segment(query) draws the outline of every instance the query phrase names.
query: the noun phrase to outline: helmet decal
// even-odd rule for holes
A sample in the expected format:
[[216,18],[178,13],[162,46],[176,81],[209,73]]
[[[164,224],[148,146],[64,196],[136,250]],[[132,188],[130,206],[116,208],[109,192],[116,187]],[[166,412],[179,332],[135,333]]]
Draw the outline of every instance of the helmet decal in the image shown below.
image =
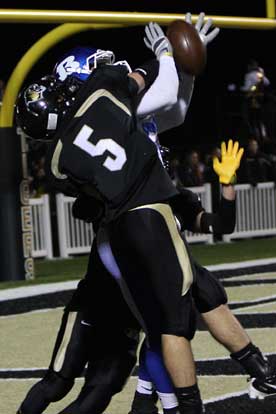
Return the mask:
[[89,75],[91,71],[80,66],[80,62],[76,60],[74,55],[72,55],[67,57],[58,64],[56,68],[56,72],[60,81],[64,81],[66,78],[74,73],[81,74],[83,73]]
[[24,97],[27,105],[32,102],[35,102],[43,98],[43,93],[46,89],[46,87],[42,85],[36,83],[31,85],[25,90]]

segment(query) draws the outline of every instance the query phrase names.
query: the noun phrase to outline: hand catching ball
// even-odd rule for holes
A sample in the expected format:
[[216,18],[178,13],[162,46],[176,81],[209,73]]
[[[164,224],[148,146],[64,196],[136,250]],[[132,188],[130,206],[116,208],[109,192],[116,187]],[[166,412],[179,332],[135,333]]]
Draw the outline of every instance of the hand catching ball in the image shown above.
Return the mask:
[[194,25],[178,18],[170,23],[167,29],[167,36],[173,48],[174,59],[181,70],[191,75],[196,76],[202,73],[206,65],[207,57],[207,53],[206,46],[201,39],[199,33]]

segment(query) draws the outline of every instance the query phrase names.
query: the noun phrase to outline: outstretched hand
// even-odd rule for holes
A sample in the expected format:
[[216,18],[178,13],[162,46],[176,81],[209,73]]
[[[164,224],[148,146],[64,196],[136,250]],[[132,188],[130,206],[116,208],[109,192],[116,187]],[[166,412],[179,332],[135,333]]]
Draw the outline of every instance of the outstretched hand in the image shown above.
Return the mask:
[[225,142],[222,142],[221,147],[221,161],[219,161],[218,157],[213,157],[213,166],[214,170],[219,177],[220,183],[225,185],[234,183],[236,176],[236,172],[240,165],[240,162],[245,149],[239,147],[239,143],[237,140],[234,144],[230,138],[227,148]]
[[[205,13],[201,12],[195,25],[195,27],[198,32],[201,39],[203,43],[207,46],[207,44],[213,41],[214,39],[218,34],[220,30],[218,27],[217,27],[212,30],[207,34],[207,33],[213,24],[213,20],[209,17],[205,23],[204,24]],[[192,24],[192,18],[191,13],[186,13],[185,17],[185,21],[188,23]]]
[[158,24],[154,22],[150,22],[149,24],[145,26],[145,33],[144,42],[147,47],[155,53],[157,59],[161,59],[159,58],[164,54],[172,55],[172,48],[171,44],[169,40],[165,35],[162,29]]

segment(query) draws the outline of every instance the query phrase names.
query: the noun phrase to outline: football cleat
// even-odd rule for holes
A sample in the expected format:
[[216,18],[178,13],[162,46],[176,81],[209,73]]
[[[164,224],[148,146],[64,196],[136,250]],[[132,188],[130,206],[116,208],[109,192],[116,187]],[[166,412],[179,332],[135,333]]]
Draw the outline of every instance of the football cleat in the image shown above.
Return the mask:
[[134,399],[132,403],[131,411],[127,414],[158,414],[158,409],[156,405],[156,403],[158,399],[157,393],[155,391],[151,394],[143,394],[136,391],[135,394]]
[[251,378],[249,381],[248,391],[250,399],[263,399],[270,396],[276,396],[276,375],[272,375],[263,379]]

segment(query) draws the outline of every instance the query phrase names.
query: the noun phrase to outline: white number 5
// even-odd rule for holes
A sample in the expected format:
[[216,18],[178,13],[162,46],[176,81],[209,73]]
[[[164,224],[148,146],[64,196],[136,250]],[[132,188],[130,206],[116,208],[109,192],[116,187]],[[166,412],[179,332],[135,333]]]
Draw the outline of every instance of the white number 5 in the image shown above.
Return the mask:
[[114,158],[109,157],[108,155],[102,165],[111,171],[117,171],[121,169],[127,160],[125,150],[111,138],[107,138],[99,140],[96,145],[88,141],[91,136],[93,132],[93,129],[86,125],[84,125],[76,137],[73,143],[89,154],[93,157],[99,156],[103,154],[106,150],[114,156]]

